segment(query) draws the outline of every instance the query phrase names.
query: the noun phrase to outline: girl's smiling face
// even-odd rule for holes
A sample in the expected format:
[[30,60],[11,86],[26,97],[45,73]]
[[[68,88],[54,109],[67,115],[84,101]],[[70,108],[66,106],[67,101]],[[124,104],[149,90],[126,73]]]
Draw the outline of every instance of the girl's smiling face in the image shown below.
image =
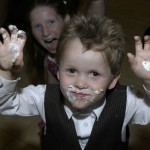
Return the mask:
[[54,9],[49,6],[38,6],[33,9],[30,14],[30,21],[31,25],[32,33],[34,37],[41,46],[42,46],[51,53],[54,54],[56,53],[56,49],[59,37],[61,33],[65,23],[66,20],[67,22],[67,16],[64,18],[61,17]]
[[97,105],[101,102],[104,97],[105,93],[106,90],[114,87],[119,77],[115,77],[111,72],[106,60],[102,54],[101,52],[91,50],[85,51],[85,49],[82,44],[80,40],[78,38],[68,42],[65,46],[65,50],[61,58],[58,75],[58,77],[60,81],[60,86],[61,90],[65,97],[67,102],[68,100],[72,105],[73,107],[77,109],[83,110]]

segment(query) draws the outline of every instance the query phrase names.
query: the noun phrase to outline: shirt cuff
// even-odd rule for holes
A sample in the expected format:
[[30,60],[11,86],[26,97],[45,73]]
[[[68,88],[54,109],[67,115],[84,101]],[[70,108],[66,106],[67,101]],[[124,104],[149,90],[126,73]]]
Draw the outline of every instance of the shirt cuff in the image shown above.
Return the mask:
[[15,80],[10,80],[4,79],[4,78],[0,76],[0,91],[4,91],[8,93],[14,92],[16,90],[16,86],[18,82],[19,79],[20,81],[20,78],[19,78]]
[[145,91],[148,95],[150,95],[150,91],[143,85],[143,87]]

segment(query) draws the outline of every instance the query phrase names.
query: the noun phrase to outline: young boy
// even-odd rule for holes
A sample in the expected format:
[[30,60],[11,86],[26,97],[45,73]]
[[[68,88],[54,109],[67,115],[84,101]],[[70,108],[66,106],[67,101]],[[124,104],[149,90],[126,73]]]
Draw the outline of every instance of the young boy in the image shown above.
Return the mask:
[[122,150],[127,149],[128,138],[126,129],[129,123],[136,124],[140,124],[144,125],[150,123],[150,99],[149,101],[150,93],[150,37],[146,35],[145,39],[144,48],[143,48],[141,40],[137,35],[135,38],[135,46],[136,54],[127,53],[131,67],[134,72],[141,81],[146,92],[146,97],[139,97],[133,87],[120,85],[118,82],[120,75],[121,64],[125,51],[125,46],[124,36],[121,27],[117,23],[110,19],[105,17],[99,19],[95,17],[91,18],[79,17],[75,17],[65,28],[60,38],[57,53],[57,61],[59,68],[57,75],[61,85],[40,85],[36,86],[30,85],[23,89],[16,90],[16,85],[19,77],[19,73],[23,65],[23,56],[22,51],[26,38],[24,31],[18,31],[15,26],[10,26],[11,35],[9,36],[8,32],[1,27],[0,32],[4,40],[0,45],[0,114],[28,116],[40,115],[46,124],[45,133],[43,137],[43,150],[84,150]]

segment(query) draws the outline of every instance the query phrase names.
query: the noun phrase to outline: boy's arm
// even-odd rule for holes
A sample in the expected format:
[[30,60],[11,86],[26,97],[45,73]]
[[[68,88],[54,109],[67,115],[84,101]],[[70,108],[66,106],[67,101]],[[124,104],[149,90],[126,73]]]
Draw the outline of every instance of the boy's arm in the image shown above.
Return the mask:
[[144,39],[144,45],[142,45],[142,42],[140,37],[138,36],[136,36],[134,37],[135,41],[135,55],[134,55],[130,53],[126,54],[128,55],[128,59],[130,64],[133,71],[136,75],[142,82],[145,88],[149,91],[150,91],[150,36],[145,36]]
[[25,43],[26,39],[26,35],[25,32],[17,29],[16,26],[10,25],[9,28],[10,33],[5,29],[4,28],[0,28],[0,33],[2,36],[2,41],[0,41],[0,76],[8,80],[15,80],[20,74],[21,69],[23,66],[23,50]]
[[17,90],[16,92],[16,85],[18,80],[19,80],[18,76],[20,76],[20,72],[23,65],[23,49],[25,44],[26,38],[25,32],[19,30],[14,26],[9,26],[10,35],[8,31],[3,28],[0,28],[0,33],[2,36],[3,41],[0,41],[0,114],[9,115],[13,115],[30,116],[37,115],[41,114],[42,117],[45,121],[44,102],[44,98],[46,86],[44,85],[35,86],[31,85],[25,88]]
[[21,31],[20,31],[15,27],[17,26],[10,25],[9,28],[9,32],[5,29],[4,28],[0,28],[0,36],[2,37],[0,43],[0,113],[2,113],[13,108],[13,102],[15,97],[16,97],[15,93],[16,89],[17,80],[16,80],[20,74],[20,71],[23,65],[23,59],[22,61],[23,53],[23,48],[25,43],[26,37],[25,32]]

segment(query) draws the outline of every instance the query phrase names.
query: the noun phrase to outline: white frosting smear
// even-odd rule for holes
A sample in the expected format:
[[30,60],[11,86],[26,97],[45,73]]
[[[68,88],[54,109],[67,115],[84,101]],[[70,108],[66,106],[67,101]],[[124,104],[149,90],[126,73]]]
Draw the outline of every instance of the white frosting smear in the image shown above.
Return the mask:
[[19,55],[19,46],[17,44],[13,43],[12,43],[10,44],[9,45],[9,50],[11,57],[12,57],[11,62],[14,63]]
[[143,61],[142,64],[144,68],[146,71],[150,71],[150,62],[148,61]]
[[95,91],[89,88],[85,89],[79,89],[73,86],[74,85],[69,85],[66,90],[67,90],[68,101],[69,99],[70,102],[74,102],[79,99],[77,98],[79,97],[74,96],[73,93],[79,93],[84,95],[79,98],[84,99],[82,100],[86,103],[90,102],[94,102],[94,100],[96,96],[101,94],[101,93],[105,90],[101,89]]

